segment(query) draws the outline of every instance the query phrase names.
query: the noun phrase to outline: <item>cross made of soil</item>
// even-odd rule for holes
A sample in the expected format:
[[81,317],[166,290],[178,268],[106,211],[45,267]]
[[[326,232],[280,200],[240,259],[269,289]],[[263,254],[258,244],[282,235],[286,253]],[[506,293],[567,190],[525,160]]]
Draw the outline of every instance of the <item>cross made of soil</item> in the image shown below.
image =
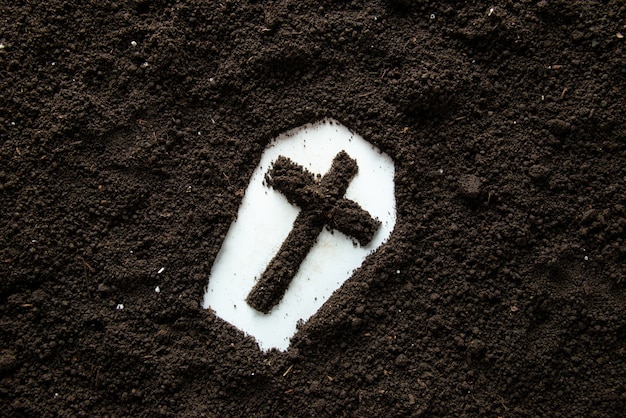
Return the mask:
[[341,151],[335,157],[329,171],[321,179],[284,156],[279,156],[265,177],[267,185],[282,193],[290,203],[301,208],[291,231],[281,247],[247,297],[247,303],[256,310],[268,314],[275,305],[279,303],[303,261],[317,240],[324,227],[339,231],[355,240],[363,247],[369,243],[380,226],[380,221],[373,218],[355,202],[343,197],[351,181],[358,171],[358,165],[345,151]]

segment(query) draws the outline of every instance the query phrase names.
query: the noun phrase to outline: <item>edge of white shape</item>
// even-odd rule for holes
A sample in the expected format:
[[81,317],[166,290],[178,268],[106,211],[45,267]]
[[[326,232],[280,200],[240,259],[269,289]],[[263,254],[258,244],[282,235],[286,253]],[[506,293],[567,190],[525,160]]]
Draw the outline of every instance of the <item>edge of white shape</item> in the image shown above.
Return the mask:
[[[279,136],[269,144],[252,176],[240,206],[237,219],[232,223],[213,265],[202,304],[204,308],[211,308],[215,314],[256,339],[262,351],[274,348],[284,351],[288,348],[291,337],[296,333],[298,321],[306,321],[317,312],[326,301],[362,264],[366,257],[387,241],[393,230],[396,220],[396,206],[394,186],[394,164],[391,158],[335,120],[327,118],[289,131]],[[315,174],[327,174],[335,156],[344,149],[358,163],[358,172],[349,185],[345,197],[354,200],[373,217],[378,218],[382,224],[371,242],[365,247],[355,245],[353,241],[338,231],[329,232],[326,227],[304,261],[279,304],[268,314],[263,314],[250,307],[245,300],[255,283],[279,249],[291,230],[299,209],[291,205],[281,193],[263,185],[265,175],[278,157],[283,155]]]

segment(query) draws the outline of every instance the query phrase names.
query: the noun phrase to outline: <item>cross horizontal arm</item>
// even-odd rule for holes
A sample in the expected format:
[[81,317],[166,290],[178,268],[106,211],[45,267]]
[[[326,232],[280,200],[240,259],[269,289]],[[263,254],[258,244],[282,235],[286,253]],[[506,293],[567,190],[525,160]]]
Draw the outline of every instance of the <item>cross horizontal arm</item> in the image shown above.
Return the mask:
[[288,158],[280,155],[273,164],[272,168],[268,172],[265,177],[266,182],[269,186],[283,194],[290,203],[302,207],[305,202],[308,193],[306,189],[315,184],[315,176],[310,172],[305,169]]
[[328,223],[331,227],[356,240],[362,246],[366,246],[371,241],[381,224],[380,220],[372,218],[368,212],[360,207],[356,202],[348,199],[339,200],[330,214],[331,218]]

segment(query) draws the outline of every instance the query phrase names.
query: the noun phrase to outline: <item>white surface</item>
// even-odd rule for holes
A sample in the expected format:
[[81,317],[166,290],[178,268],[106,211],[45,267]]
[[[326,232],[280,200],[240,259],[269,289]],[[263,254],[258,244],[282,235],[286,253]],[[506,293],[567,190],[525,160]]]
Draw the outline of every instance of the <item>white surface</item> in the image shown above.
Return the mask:
[[[359,136],[334,120],[327,119],[292,130],[279,136],[266,148],[246,190],[236,220],[231,226],[213,265],[202,307],[213,309],[218,316],[255,338],[263,351],[273,348],[286,350],[300,320],[307,321],[323,304],[361,265],[364,259],[388,239],[396,222],[393,161]],[[297,207],[291,205],[281,193],[263,185],[264,176],[278,157],[283,155],[315,174],[323,175],[328,171],[335,156],[344,149],[358,163],[358,172],[347,189],[345,197],[355,201],[373,217],[378,219],[383,223],[367,247],[355,246],[352,240],[335,230],[332,234],[325,229],[305,259],[282,299],[269,314],[263,314],[250,307],[245,300],[255,282],[261,275],[288,235],[299,211]]]

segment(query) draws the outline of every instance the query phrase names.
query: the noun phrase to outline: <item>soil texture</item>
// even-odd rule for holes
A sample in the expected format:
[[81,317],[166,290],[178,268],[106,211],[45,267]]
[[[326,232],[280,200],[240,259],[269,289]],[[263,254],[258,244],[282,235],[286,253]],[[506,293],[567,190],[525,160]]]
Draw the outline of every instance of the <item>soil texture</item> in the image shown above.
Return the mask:
[[317,241],[320,234],[325,226],[332,231],[337,229],[364,246],[369,243],[380,226],[380,221],[373,218],[355,202],[343,197],[351,181],[358,171],[358,165],[345,151],[341,151],[333,160],[330,170],[317,182],[313,174],[284,156],[280,156],[265,177],[266,185],[284,194],[289,202],[301,209],[288,236],[255,285],[246,300],[250,306],[267,315],[280,301],[304,259]]
[[[621,416],[626,408],[626,6],[623,1],[550,0],[454,1],[449,0],[307,1],[106,0],[87,2],[25,0],[0,2],[0,412],[5,417],[94,416],[125,417],[322,416]],[[390,156],[395,164],[397,222],[393,234],[296,334],[287,352],[260,352],[254,340],[200,306],[212,265],[265,147],[280,133],[327,117],[336,119]]]

